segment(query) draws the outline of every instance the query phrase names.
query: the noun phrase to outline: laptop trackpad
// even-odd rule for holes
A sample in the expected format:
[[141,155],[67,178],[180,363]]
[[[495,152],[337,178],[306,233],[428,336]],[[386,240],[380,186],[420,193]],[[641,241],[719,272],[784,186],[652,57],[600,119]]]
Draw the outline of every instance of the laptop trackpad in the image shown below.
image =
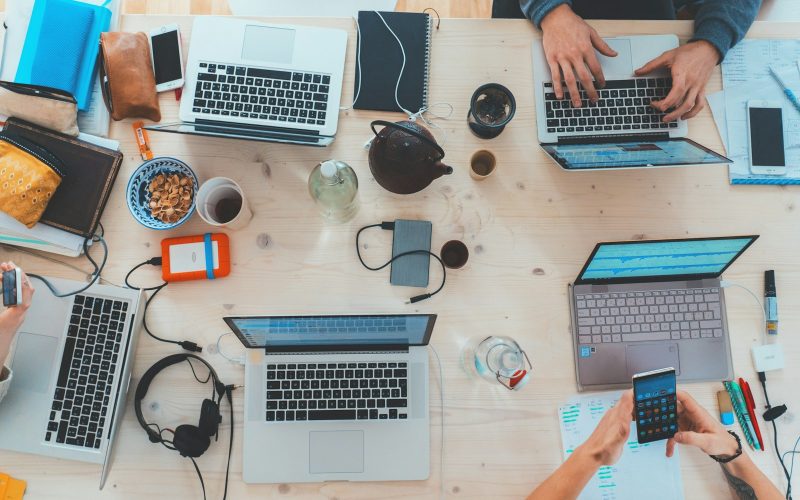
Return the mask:
[[633,75],[632,58],[631,43],[630,39],[606,39],[607,44],[618,53],[616,57],[608,57],[603,55],[596,51],[596,54],[603,70],[604,76],[608,77],[629,77]]
[[657,344],[628,345],[626,353],[627,376],[631,378],[634,374],[669,367],[675,367],[677,375],[680,373],[679,360],[679,349],[677,344],[673,343],[661,343]]
[[59,342],[58,338],[42,335],[20,332],[17,340],[17,344],[13,359],[13,381],[11,385],[11,390],[23,390],[43,393],[47,391],[54,362],[56,350]]
[[364,472],[364,431],[331,431],[329,432],[309,432],[310,450],[310,473],[359,473]]

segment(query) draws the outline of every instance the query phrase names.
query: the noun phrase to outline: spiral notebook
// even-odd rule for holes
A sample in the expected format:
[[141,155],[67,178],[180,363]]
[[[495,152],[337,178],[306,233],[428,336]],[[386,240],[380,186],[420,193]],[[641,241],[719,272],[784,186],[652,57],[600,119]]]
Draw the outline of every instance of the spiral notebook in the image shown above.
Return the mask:
[[[432,23],[430,15],[422,13],[359,11],[358,16],[359,40],[354,89],[354,109],[386,111],[402,111],[402,108],[415,113],[428,104],[428,80],[430,61],[430,50]],[[400,79],[396,101],[395,92],[399,75]],[[393,31],[402,44],[402,49],[389,28]],[[403,50],[406,58],[405,67],[403,67]]]

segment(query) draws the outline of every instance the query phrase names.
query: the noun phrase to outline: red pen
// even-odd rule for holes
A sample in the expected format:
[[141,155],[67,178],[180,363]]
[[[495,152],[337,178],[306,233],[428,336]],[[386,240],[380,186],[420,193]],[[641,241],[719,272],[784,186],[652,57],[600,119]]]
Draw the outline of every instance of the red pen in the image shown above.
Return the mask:
[[762,451],[765,449],[761,433],[757,422],[757,418],[755,412],[755,402],[749,385],[742,377],[738,380],[743,391],[748,412],[756,434],[758,441]]

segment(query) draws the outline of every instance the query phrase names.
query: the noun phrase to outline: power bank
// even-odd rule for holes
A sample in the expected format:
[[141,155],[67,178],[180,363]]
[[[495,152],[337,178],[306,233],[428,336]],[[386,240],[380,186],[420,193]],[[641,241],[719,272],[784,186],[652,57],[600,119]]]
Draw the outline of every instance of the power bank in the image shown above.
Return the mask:
[[[416,250],[431,251],[432,223],[428,221],[408,220],[396,220],[394,228],[392,258],[405,252]],[[403,256],[392,262],[390,276],[390,283],[395,286],[428,287],[429,277],[430,256],[426,253],[420,253]]]

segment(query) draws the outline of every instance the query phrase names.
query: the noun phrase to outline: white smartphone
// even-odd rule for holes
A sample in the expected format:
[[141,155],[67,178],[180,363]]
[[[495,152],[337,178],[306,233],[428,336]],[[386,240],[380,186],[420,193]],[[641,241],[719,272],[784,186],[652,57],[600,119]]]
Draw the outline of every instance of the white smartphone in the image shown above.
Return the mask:
[[151,53],[157,92],[162,92],[182,87],[184,84],[183,63],[179,26],[175,24],[160,27],[150,31],[149,36]]
[[750,100],[747,104],[747,122],[749,134],[749,155],[751,163],[750,169],[753,174],[764,175],[785,175],[787,171],[785,156],[782,106],[780,102],[760,100]]

